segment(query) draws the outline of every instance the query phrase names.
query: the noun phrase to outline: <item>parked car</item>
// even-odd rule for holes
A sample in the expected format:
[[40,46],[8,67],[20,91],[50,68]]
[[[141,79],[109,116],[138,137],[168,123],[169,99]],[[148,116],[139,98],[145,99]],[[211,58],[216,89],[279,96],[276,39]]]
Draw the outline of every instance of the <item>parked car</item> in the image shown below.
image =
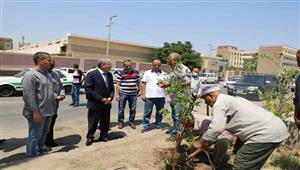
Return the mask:
[[210,83],[216,83],[214,84],[218,83],[218,75],[215,73],[202,73],[198,76],[203,80],[201,81],[205,84]]
[[229,84],[233,84],[237,82],[240,82],[242,78],[243,77],[232,77],[230,78],[226,81],[223,83],[223,87],[226,88],[227,88]]
[[239,96],[252,100],[260,100],[259,94],[258,94],[257,90],[259,90],[264,93],[265,92],[271,92],[274,88],[278,90],[279,82],[279,81],[277,77],[273,75],[245,75],[241,80],[240,82],[237,82],[233,84],[229,84],[227,90],[228,94],[230,95]]
[[218,82],[220,82],[224,81],[224,78],[220,76],[218,78]]
[[113,82],[116,83],[117,81],[117,75],[121,73],[119,72],[123,69],[119,68],[113,68],[112,67],[111,72],[113,76]]
[[[22,82],[21,84],[22,79],[26,72],[27,72],[31,69],[29,68],[21,71],[13,76],[1,76],[0,79],[0,96],[6,97],[15,95],[16,93],[21,92],[23,91]],[[58,73],[60,77],[62,83],[66,94],[68,94],[71,92],[72,84],[72,79],[68,79],[66,75],[68,74],[66,72],[59,69],[54,69],[54,71]]]

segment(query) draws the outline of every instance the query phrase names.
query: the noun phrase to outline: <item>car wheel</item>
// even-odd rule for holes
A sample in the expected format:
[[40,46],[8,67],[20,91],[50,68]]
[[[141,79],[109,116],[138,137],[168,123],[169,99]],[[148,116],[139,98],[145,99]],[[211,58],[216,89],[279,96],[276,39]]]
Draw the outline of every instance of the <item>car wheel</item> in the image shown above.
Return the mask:
[[65,94],[67,95],[71,94],[72,86],[70,85],[66,85],[65,87],[64,85]]
[[15,94],[15,90],[14,87],[13,87],[9,85],[2,85],[4,86],[0,86],[0,96],[4,97],[8,97],[14,95]]

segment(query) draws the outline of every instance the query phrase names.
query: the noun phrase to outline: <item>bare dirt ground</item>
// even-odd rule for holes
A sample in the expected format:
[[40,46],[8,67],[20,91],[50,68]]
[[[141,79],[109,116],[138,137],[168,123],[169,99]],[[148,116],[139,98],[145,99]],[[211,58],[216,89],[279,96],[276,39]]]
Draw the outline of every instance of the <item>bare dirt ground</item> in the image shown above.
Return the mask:
[[[145,133],[141,133],[142,125],[142,115],[141,113],[137,115],[137,129],[132,129],[128,126],[121,130],[118,129],[115,122],[111,123],[110,137],[110,141],[105,143],[98,141],[99,131],[96,132],[95,139],[96,140],[91,146],[87,147],[85,145],[85,137],[87,130],[87,123],[86,119],[61,123],[57,123],[55,130],[55,134],[56,142],[60,144],[60,146],[55,148],[48,154],[34,158],[25,158],[25,145],[27,133],[17,135],[24,138],[14,139],[10,139],[1,145],[1,156],[0,169],[54,169],[108,169],[112,170],[135,169],[145,169],[149,170],[156,169],[169,169],[165,166],[175,154],[175,143],[167,140],[169,136],[165,132],[169,126],[169,121],[165,118],[164,129],[153,129],[152,131]],[[205,164],[199,163],[194,166],[189,167],[187,166],[182,169],[211,169],[211,167]],[[268,166],[264,169],[275,169],[274,167]],[[115,120],[116,116],[111,119]]]

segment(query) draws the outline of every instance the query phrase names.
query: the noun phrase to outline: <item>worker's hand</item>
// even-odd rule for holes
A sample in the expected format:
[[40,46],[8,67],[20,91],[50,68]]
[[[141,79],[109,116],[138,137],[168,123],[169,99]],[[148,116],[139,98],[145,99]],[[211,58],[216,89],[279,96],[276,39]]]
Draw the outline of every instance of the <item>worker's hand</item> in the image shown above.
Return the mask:
[[145,103],[146,100],[146,96],[144,95],[142,95],[141,98]]
[[108,96],[107,101],[108,99],[107,104],[111,104],[112,100],[112,99],[113,98],[109,97]]
[[65,96],[61,95],[59,96],[58,96],[55,98],[59,101],[61,101],[65,99]]
[[197,154],[203,151],[202,147],[201,149],[198,149],[194,152],[188,156],[187,160],[192,161],[190,160],[194,159]]
[[169,82],[163,81],[161,82],[157,85],[161,88],[167,88],[169,84],[167,83]]
[[104,104],[107,104],[108,100],[107,98],[102,98],[101,102]]
[[117,94],[115,98],[118,103],[120,100],[120,96],[118,95]]
[[39,124],[43,123],[42,122],[42,118],[41,114],[37,111],[34,111],[33,114],[33,119],[34,123]]

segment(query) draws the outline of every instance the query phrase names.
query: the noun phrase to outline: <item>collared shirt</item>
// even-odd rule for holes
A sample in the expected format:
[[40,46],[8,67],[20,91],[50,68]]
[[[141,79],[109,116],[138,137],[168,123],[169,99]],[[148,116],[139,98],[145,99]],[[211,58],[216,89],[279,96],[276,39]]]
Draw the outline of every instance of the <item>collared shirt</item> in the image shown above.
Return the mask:
[[[165,80],[170,81],[171,79],[179,74],[181,79],[181,82],[184,83],[189,83],[190,85],[191,81],[191,74],[192,76],[190,69],[186,66],[182,64],[180,64],[179,69],[180,69],[178,74],[177,72],[176,74],[176,70],[172,70],[172,72],[166,76],[165,75]],[[166,101],[169,102],[173,102],[176,97],[175,93],[174,95],[170,96],[172,95],[167,95],[166,97]],[[188,97],[189,96],[191,95],[189,89],[185,89],[185,93]]]
[[200,88],[202,81],[200,77],[198,76],[192,76],[191,79],[191,86],[192,94],[196,96],[196,95],[201,93],[201,89]]
[[23,96],[24,104],[23,115],[26,117],[31,117],[34,111],[38,111],[41,115],[42,116],[50,116],[54,115],[55,111],[56,104],[55,101],[53,85],[53,80],[48,72],[44,72],[34,69],[32,69],[25,74],[22,80],[23,90]]
[[192,76],[190,69],[186,66],[182,64],[180,64],[179,69],[180,67],[179,73],[175,73],[176,70],[172,70],[172,71],[166,78],[166,79],[170,79],[178,74],[180,75],[181,79],[182,82],[191,83],[191,74]]
[[137,95],[138,93],[138,85],[140,81],[139,71],[133,70],[130,72],[124,69],[119,72],[121,73],[117,75],[117,81],[120,82],[120,92],[127,95]]
[[164,89],[159,87],[157,83],[158,83],[159,80],[162,80],[165,73],[161,71],[159,72],[154,72],[153,70],[149,70],[145,72],[142,79],[142,82],[146,83],[145,94],[147,99],[148,98],[163,98],[165,97],[165,93]]
[[286,126],[283,121],[272,113],[253,103],[243,98],[239,97],[235,97],[223,94],[220,94],[212,108],[213,117],[209,127],[205,134],[203,136],[204,141],[205,140],[211,141],[215,142],[219,134],[225,130],[236,136],[243,142],[246,144],[249,143],[278,143],[288,138],[289,134]]
[[100,73],[102,77],[105,82],[106,84],[107,82],[107,73],[103,71],[99,68],[98,69],[98,70]]

